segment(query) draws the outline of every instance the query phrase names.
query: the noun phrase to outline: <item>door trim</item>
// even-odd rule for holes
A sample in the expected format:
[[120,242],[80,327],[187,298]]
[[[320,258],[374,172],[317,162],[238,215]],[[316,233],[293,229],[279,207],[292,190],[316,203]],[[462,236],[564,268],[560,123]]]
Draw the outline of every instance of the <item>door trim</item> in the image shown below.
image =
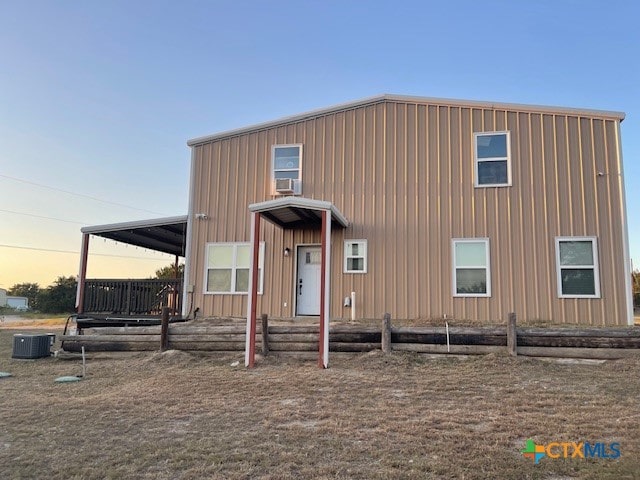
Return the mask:
[[293,301],[292,303],[293,307],[293,316],[294,318],[311,316],[309,315],[298,315],[297,306],[298,295],[297,294],[298,273],[298,269],[299,247],[316,247],[321,249],[321,243],[301,243],[295,245],[294,272],[292,280],[293,290],[292,288],[293,297],[292,295]]

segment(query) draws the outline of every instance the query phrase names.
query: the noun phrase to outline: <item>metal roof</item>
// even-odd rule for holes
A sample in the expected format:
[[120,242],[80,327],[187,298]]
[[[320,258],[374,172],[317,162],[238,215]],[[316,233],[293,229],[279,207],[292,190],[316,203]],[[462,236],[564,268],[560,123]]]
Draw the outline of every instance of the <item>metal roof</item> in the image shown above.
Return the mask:
[[241,128],[195,138],[187,141],[187,145],[191,147],[212,141],[235,136],[246,133],[265,129],[289,123],[297,122],[328,114],[351,109],[367,105],[381,103],[386,101],[409,102],[433,105],[484,108],[524,112],[556,114],[564,114],[613,119],[621,121],[626,117],[624,112],[550,106],[467,100],[384,94],[332,106],[249,126]]
[[81,232],[156,251],[185,257],[187,221],[188,216],[178,216],[111,224],[83,227]]
[[326,211],[330,212],[333,224],[343,228],[348,227],[349,223],[345,216],[330,202],[300,197],[289,196],[267,201],[249,205],[249,211],[259,213],[261,213],[263,217],[285,229],[309,227],[316,228],[321,228],[321,212]]

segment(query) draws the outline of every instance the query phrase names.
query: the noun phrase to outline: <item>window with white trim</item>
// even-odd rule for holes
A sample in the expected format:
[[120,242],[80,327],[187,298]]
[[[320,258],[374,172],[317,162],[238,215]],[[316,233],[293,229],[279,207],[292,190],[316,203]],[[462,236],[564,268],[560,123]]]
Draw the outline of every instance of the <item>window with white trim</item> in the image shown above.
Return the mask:
[[453,273],[453,296],[478,297],[488,297],[491,295],[489,243],[489,239],[485,238],[476,238],[472,239],[452,239]]
[[510,133],[508,130],[501,132],[483,132],[474,134],[475,156],[475,187],[507,186],[511,185]]
[[[248,293],[250,277],[249,276],[251,249],[250,243],[208,243],[206,249],[205,293],[222,294],[244,294]],[[262,295],[264,256],[264,242],[261,242],[259,247],[258,272],[258,293]]]
[[367,240],[345,240],[344,245],[344,273],[367,273]]
[[302,168],[302,144],[295,145],[274,145],[272,152],[272,169],[274,186],[276,193],[288,193],[301,194]]
[[596,237],[556,237],[556,253],[558,298],[600,298],[599,269]]

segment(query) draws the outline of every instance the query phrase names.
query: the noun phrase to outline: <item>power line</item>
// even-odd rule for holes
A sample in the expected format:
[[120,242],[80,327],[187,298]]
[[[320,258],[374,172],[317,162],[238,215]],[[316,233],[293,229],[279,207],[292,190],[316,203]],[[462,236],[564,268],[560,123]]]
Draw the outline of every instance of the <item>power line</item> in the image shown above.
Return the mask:
[[9,213],[11,214],[27,216],[37,218],[52,220],[68,223],[76,224],[81,225],[89,225],[86,223],[68,220],[52,217],[45,216],[33,214],[2,209],[0,209],[0,212]]
[[[75,254],[79,256],[80,252],[67,250],[49,249],[33,247],[19,246],[12,245],[0,244],[0,247],[28,250],[60,253]],[[131,256],[111,254],[92,253],[91,256],[97,256],[112,257],[134,259],[146,260],[157,261],[166,261],[166,259],[158,258],[152,258]]]
[[0,177],[22,183],[56,191],[85,198],[104,203],[131,209],[159,215],[166,215],[166,214],[149,210],[139,208],[107,200],[104,200],[99,198],[84,194],[61,189],[54,187],[30,181],[6,175],[0,173]]

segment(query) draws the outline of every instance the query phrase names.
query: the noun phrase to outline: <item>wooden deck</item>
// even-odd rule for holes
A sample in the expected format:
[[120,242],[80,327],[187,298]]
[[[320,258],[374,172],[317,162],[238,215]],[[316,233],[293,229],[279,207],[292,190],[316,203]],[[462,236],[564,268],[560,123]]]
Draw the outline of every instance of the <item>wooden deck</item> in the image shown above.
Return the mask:
[[[75,316],[78,329],[83,331],[91,328],[110,327],[134,327],[157,326],[161,325],[161,316],[157,315],[147,315],[143,316],[139,315],[125,316],[102,315],[98,314],[93,314],[89,315],[81,315]],[[168,319],[170,323],[186,322],[186,319],[181,316],[173,316]]]
[[97,315],[117,317],[152,316],[160,316],[163,307],[169,307],[175,316],[181,311],[181,297],[182,279],[129,279],[125,280],[109,279],[89,279],[84,281],[84,291],[81,312],[86,315]]

